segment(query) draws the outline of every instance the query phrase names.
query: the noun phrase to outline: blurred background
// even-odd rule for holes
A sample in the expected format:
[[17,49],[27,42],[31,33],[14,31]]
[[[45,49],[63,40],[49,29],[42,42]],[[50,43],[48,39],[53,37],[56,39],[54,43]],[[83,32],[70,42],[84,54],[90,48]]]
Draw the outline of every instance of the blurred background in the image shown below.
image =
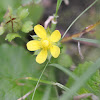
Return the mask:
[[[33,26],[37,24],[41,24],[44,25],[44,23],[47,19],[47,18],[55,13],[57,0],[1,0],[0,3],[0,22],[4,21],[3,20],[3,17],[5,14],[9,6],[13,8],[14,11],[16,11],[16,10],[19,6],[23,6],[24,8],[28,8],[29,14],[28,19],[25,20],[30,20],[34,23]],[[56,29],[60,30],[61,34],[63,35],[63,34],[68,27],[75,18],[86,8],[95,0],[63,0],[63,1],[59,10],[58,15],[59,16],[57,21],[58,21]],[[91,8],[83,15],[79,18],[77,22],[73,25],[67,34],[67,36],[69,36],[76,33],[80,32],[86,28],[84,27],[86,27],[97,22],[99,19],[100,21],[100,1],[97,2],[99,3],[97,3]],[[90,61],[88,60],[94,61],[100,56],[99,49],[94,47],[98,47],[99,46],[89,43],[82,43],[81,45],[81,49],[84,56],[84,59]],[[77,41],[71,41],[63,44],[67,46],[66,53],[68,54],[72,57],[71,58],[75,64],[76,65],[80,63],[80,62],[84,62],[84,60],[81,60],[80,56],[77,49]],[[95,30],[89,34],[85,34],[87,35],[83,36],[87,38],[100,39],[100,29],[98,25]],[[29,36],[35,34],[34,31],[32,31],[26,35],[27,41],[33,39]],[[1,36],[0,39],[1,43],[5,42],[3,36]],[[17,41],[17,39],[14,40]],[[24,44],[25,46],[25,43]]]
[[[30,20],[34,23],[33,26],[37,24],[41,24],[44,25],[44,23],[47,19],[47,18],[55,13],[57,0],[1,0],[0,3],[0,22],[4,21],[3,20],[3,16],[4,16],[6,12],[8,7],[11,6],[15,12],[16,10],[19,6],[23,6],[24,8],[28,8],[29,12],[29,15],[27,19],[25,20]],[[60,30],[61,34],[63,35],[63,34],[68,27],[75,18],[86,8],[91,4],[94,0],[89,1],[85,0],[84,1],[80,0],[63,0],[63,1],[59,10],[58,15],[59,16],[57,21],[58,21],[56,29]],[[99,3],[97,3],[92,7],[83,15],[79,18],[77,22],[72,26],[67,34],[67,36],[69,36],[76,33],[80,32],[86,28],[84,27],[86,27],[95,23],[100,20],[100,1],[97,2]],[[93,44],[87,43],[82,43],[82,44],[81,48],[84,56],[86,60],[95,60],[99,54],[95,54],[98,53],[95,47],[97,47],[98,46]],[[64,44],[67,44],[67,52],[68,53],[72,56],[73,56],[72,59],[75,60],[75,64],[76,63],[80,62],[80,58],[77,49],[77,42],[75,41],[71,41]],[[96,29],[92,30],[94,31],[89,33],[91,34],[87,34],[82,37],[97,39],[100,39],[100,34],[99,36],[100,29],[99,31],[99,26],[97,26]],[[36,34],[32,31],[26,35],[27,41],[33,38],[30,37],[30,35]],[[2,35],[0,41],[2,42],[0,43],[5,42]],[[95,53],[90,53],[90,51],[92,52],[96,52]],[[89,54],[88,55],[88,56],[85,55]],[[96,55],[94,56],[93,54],[94,54]]]
[[[25,20],[30,20],[34,23],[33,25],[34,27],[37,23],[38,24],[44,25],[44,23],[47,19],[47,18],[55,13],[56,8],[57,0],[0,0],[0,23],[3,22],[3,18],[6,12],[7,12],[7,8],[10,6],[16,13],[16,9],[20,6],[21,6],[24,8],[28,8],[29,14],[28,18]],[[98,48],[99,46],[95,44],[83,42],[81,44],[81,50],[84,57],[82,60],[78,52],[78,50],[77,41],[72,40],[72,41],[67,42],[63,43],[64,47],[63,54],[64,55],[57,59],[56,63],[58,63],[67,67],[72,70],[80,63],[82,63],[86,61],[95,61],[99,56],[100,58],[100,49]],[[86,8],[95,0],[63,0],[63,1],[60,8],[58,12],[57,26],[56,29],[57,29],[61,32],[62,36],[63,34],[74,19]],[[82,31],[83,30],[88,26],[93,24],[100,20],[100,0],[97,0],[99,1],[84,14],[80,17],[76,23],[72,26],[66,36],[71,36],[69,35],[75,34]],[[94,30],[84,35],[83,37],[93,39],[100,39],[100,26],[97,26]],[[62,72],[59,70],[55,70],[56,74],[56,80],[61,83],[64,84],[67,82],[68,76],[67,76]],[[35,34],[33,29],[33,31],[32,31],[25,35],[26,41],[23,41],[19,43],[19,39],[16,38],[14,41],[21,46],[24,45],[23,47],[26,48],[26,42],[32,39],[30,36]],[[5,43],[10,43],[4,39],[5,35],[1,35],[3,36],[0,36],[0,44]],[[61,94],[61,91],[59,91],[59,94]],[[3,58],[0,55],[1,59]],[[37,77],[40,75],[36,75]],[[53,99],[51,100],[55,100],[57,99]],[[42,68],[38,69],[41,70]],[[64,54],[65,54],[67,55],[65,56]],[[64,61],[62,60],[63,58],[64,60]],[[3,51],[2,49],[1,51]],[[29,100],[28,98],[27,100]]]

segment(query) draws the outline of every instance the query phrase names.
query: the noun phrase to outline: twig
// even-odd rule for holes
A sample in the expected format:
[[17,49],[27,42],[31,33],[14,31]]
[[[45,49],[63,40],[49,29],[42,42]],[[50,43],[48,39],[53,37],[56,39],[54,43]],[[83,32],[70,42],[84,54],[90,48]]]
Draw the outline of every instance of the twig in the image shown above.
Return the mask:
[[[80,42],[79,40],[78,43],[78,51],[80,56],[83,61],[84,57],[81,51]],[[82,34],[78,37],[80,37],[84,34]]]
[[23,96],[16,100],[23,100],[31,94],[34,90],[31,91],[27,93]]
[[35,93],[37,89],[39,83],[42,77],[42,76],[44,73],[49,63],[49,61],[48,61],[45,66],[37,82],[33,92],[32,99],[33,100],[34,98]]
[[79,100],[89,97],[93,98],[91,99],[93,100],[99,100],[99,98],[95,95],[92,93],[86,93],[88,94],[84,94],[77,96],[75,96],[73,100]]
[[[34,90],[34,89],[30,91],[23,96],[16,100],[23,100],[29,96]],[[37,88],[40,86],[39,84]]]

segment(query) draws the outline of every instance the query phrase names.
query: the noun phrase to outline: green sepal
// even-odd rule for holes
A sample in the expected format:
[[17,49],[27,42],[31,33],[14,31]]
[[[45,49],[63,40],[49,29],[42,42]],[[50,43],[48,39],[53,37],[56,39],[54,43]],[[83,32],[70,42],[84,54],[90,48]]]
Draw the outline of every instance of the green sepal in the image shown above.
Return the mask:
[[21,36],[17,33],[11,33],[7,34],[7,35],[5,39],[6,40],[8,40],[10,42],[17,37],[21,38]]
[[26,18],[29,14],[28,9],[25,9],[21,7],[19,7],[17,11],[17,15],[18,15],[20,19],[22,19]]
[[40,38],[36,35],[30,35],[34,40],[38,40]]
[[49,50],[48,53],[47,59],[50,61],[52,56]]
[[24,23],[21,30],[23,30],[21,31],[27,33],[33,30],[33,25],[32,27],[33,23],[34,22],[28,21]]
[[2,26],[0,26],[0,34],[1,36],[4,32],[4,27]]
[[36,50],[35,52],[34,50],[34,55],[38,55],[39,54],[41,50]]
[[46,30],[47,34],[47,35],[51,35],[52,33],[51,29],[50,29],[48,26]]
[[59,40],[56,44],[56,45],[62,48],[61,45],[62,47],[62,44]]

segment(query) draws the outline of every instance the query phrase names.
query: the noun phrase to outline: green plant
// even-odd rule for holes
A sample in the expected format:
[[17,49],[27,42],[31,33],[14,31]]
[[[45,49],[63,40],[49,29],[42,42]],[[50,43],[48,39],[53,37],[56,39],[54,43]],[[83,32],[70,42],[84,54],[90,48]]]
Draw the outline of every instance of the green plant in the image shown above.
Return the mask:
[[[100,21],[90,26],[86,27],[86,29],[74,35],[67,37],[65,37],[69,30],[76,21],[88,10],[99,0],[96,0],[89,6],[73,21],[72,22],[61,37],[61,33],[57,30],[55,30],[57,24],[58,12],[60,8],[62,1],[63,0],[57,0],[57,4],[55,12],[50,20],[52,22],[47,24],[48,28],[44,29],[41,25],[36,25],[40,19],[43,13],[43,8],[39,3],[43,2],[41,1],[43,0],[30,0],[26,2],[26,1],[22,0],[22,6],[20,1],[18,1],[16,5],[12,0],[9,0],[10,3],[14,3],[8,7],[7,11],[6,11],[1,4],[2,12],[0,12],[1,16],[1,17],[4,16],[4,18],[0,18],[1,23],[0,28],[0,84],[0,99],[3,100],[24,100],[22,99],[29,100],[70,100],[74,99],[79,96],[85,94],[85,95],[86,96],[80,98],[83,100],[89,100],[93,99],[93,97],[97,98],[99,100],[100,98],[99,93],[100,95],[100,60],[99,53],[97,56],[95,51],[95,57],[96,57],[95,61],[92,61],[93,54],[91,52],[91,57],[90,55],[91,60],[88,61],[84,60],[83,64],[80,58],[77,64],[73,59],[77,59],[74,56],[66,53],[68,50],[68,45],[63,44],[63,42],[71,40],[75,40],[79,42],[77,43],[84,42],[91,43],[95,45],[99,52],[99,48],[100,40],[94,39],[81,38],[81,35],[85,35],[83,34],[86,33],[92,32],[92,31],[96,26],[100,24]],[[66,76],[66,80],[65,85],[59,82],[61,75],[64,77]],[[32,32],[30,38],[34,39],[29,42],[27,37],[29,36],[30,32]],[[37,35],[33,35],[33,29]],[[80,48],[78,45],[79,52],[81,52]],[[87,54],[85,51],[88,57],[88,51],[87,49]],[[29,51],[36,51],[34,52],[30,52],[29,54]],[[88,98],[86,95],[89,93]],[[74,66],[74,70],[71,68]],[[4,2],[5,5],[5,0],[2,3]],[[34,13],[31,12],[33,11]],[[5,16],[4,14],[5,11]]]

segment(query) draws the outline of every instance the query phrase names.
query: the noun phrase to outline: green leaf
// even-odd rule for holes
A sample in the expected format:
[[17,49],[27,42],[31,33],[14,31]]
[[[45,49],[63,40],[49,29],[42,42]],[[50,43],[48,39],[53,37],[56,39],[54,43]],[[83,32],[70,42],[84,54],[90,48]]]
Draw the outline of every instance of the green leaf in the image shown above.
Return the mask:
[[[79,94],[83,94],[83,93],[91,93],[91,92],[94,93],[96,96],[98,93],[100,93],[100,87],[99,87],[99,84],[100,84],[100,74],[99,74],[99,70],[96,71],[96,73],[87,82],[85,86],[83,86],[82,88],[80,88],[80,90],[78,92]],[[85,62],[84,64],[79,64],[78,67],[74,70],[74,73],[75,75],[80,76],[93,64],[92,62]],[[70,77],[67,83],[67,86],[71,87],[73,84],[74,80]],[[89,86],[87,87],[87,86]],[[88,87],[89,87],[89,88]]]
[[49,100],[51,91],[51,86],[47,86],[44,93],[42,100]]
[[1,36],[4,32],[4,27],[0,26],[0,34]]
[[60,65],[56,64],[50,64],[48,65],[53,66],[64,72],[66,75],[70,75],[68,76],[75,80],[77,80],[79,78],[69,70],[66,68]]
[[48,35],[51,35],[52,33],[51,29],[48,27],[47,27],[46,31]]
[[59,9],[62,2],[62,0],[57,0],[56,12],[57,15]]
[[[78,76],[81,76],[87,69],[87,68],[93,64],[92,62],[86,62],[83,64],[79,64],[76,69],[75,69],[73,73]],[[67,86],[70,87],[71,87],[74,81],[74,80],[70,77],[67,83]]]
[[6,40],[8,40],[10,42],[17,37],[21,38],[21,36],[17,33],[11,33],[7,34],[7,35],[5,39]]
[[33,25],[32,27],[33,23],[34,22],[28,21],[24,23],[21,30],[26,33],[27,33],[33,30]]
[[[32,56],[21,47],[17,47],[17,46],[15,47],[7,45],[4,45],[0,46],[0,84],[1,82],[0,89],[0,99],[3,100],[16,100],[27,93],[33,89],[35,85],[33,81],[28,81],[28,82],[23,80],[22,82],[20,80],[20,78],[26,77],[30,76],[30,77],[34,76],[35,77],[39,75],[40,75],[40,74],[37,69],[39,69],[39,68],[44,66],[42,64],[41,66],[35,62],[35,55],[34,57]],[[18,82],[21,83],[26,83],[25,84],[24,86],[18,85]],[[41,100],[39,99],[34,99],[37,100]],[[20,81],[15,81],[18,80],[19,78],[19,80]],[[41,90],[37,91],[40,93],[39,91]],[[41,94],[42,96],[42,93]]]
[[[19,46],[15,46],[15,47],[10,45],[4,44],[5,45],[0,45],[0,100],[16,100],[33,90],[40,75],[42,70],[43,70],[45,64],[43,64],[39,65],[35,60],[36,59],[35,56],[33,56],[23,48]],[[38,87],[38,88],[35,95],[34,100],[42,100],[42,99],[44,96],[45,89],[44,89],[46,85],[45,85]],[[50,100],[57,100],[52,98],[55,98],[54,90],[52,90],[51,93]],[[29,99],[30,100],[31,100],[32,92],[25,100]],[[41,80],[41,82],[46,83],[47,83],[48,85],[48,81]],[[27,77],[35,77],[30,80],[27,79]],[[46,78],[43,74],[43,79],[45,78],[46,80]],[[26,80],[20,78],[25,78],[26,76]],[[49,82],[51,85],[52,83],[53,82]],[[50,93],[49,91],[48,95],[49,97],[49,93]],[[47,90],[49,90],[48,88]]]
[[91,39],[83,38],[72,38],[75,40],[86,42],[93,43],[100,44],[100,40]]
[[[78,78],[78,80],[74,82],[74,84],[71,86],[70,91],[68,92],[66,91],[61,97],[60,100],[65,100],[66,98],[68,100],[71,99],[73,97],[73,95],[75,95],[75,93],[77,93],[77,91],[83,86],[86,84],[87,81],[88,81],[90,78],[93,77],[94,74],[97,72],[100,67],[100,58],[94,64],[91,65],[86,69],[85,72]],[[81,66],[84,67],[84,66]],[[99,75],[100,78],[100,75]],[[80,73],[80,72],[79,72]],[[100,83],[100,82],[99,83]],[[99,87],[100,88],[100,87]],[[99,90],[100,90],[100,89]]]
[[71,67],[69,66],[73,64],[71,57],[67,54],[65,56],[64,52],[62,55],[62,52],[58,59],[58,63],[63,66],[67,67]]
[[20,19],[22,19],[26,18],[29,14],[28,9],[25,9],[21,7],[19,7],[17,11],[17,15],[18,15]]

